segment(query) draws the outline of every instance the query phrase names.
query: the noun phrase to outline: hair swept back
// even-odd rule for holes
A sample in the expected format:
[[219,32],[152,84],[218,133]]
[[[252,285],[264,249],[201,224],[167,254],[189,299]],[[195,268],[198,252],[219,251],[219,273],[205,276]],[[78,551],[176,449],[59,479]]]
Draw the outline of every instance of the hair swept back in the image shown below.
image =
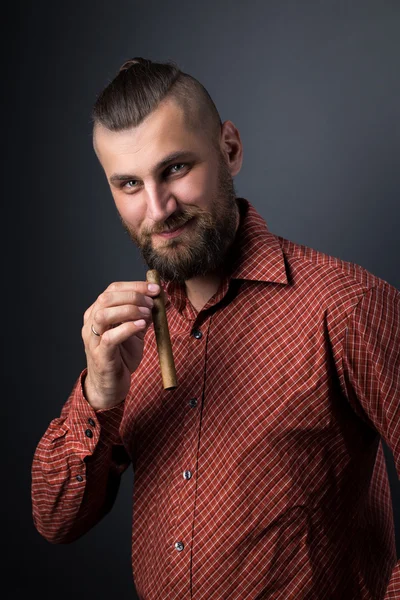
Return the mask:
[[203,130],[208,125],[213,143],[217,141],[221,125],[221,119],[214,103],[209,94],[202,84],[192,76],[181,71],[174,61],[159,63],[140,57],[135,57],[124,62],[115,77],[99,95],[93,108],[92,115],[94,125],[100,124],[109,130],[116,132],[137,126],[168,97],[174,99],[184,112],[186,123],[189,128],[199,128]]

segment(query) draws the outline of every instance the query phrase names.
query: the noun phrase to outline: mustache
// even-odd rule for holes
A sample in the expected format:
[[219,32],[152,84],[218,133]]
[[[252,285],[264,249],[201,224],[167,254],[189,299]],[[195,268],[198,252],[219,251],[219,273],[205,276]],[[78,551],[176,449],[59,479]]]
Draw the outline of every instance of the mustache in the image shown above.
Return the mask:
[[147,228],[143,230],[142,235],[149,238],[152,234],[156,234],[171,231],[179,228],[186,224],[188,221],[202,213],[204,211],[200,211],[196,208],[185,210],[185,211],[176,215],[171,215],[166,221],[155,224],[152,228]]

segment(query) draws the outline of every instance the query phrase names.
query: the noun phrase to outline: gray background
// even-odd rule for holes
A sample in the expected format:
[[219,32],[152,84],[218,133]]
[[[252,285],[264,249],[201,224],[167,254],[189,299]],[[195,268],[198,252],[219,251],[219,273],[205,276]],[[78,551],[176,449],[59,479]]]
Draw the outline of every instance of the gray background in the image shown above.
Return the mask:
[[[131,473],[124,475],[119,497],[111,514],[85,537],[69,546],[52,546],[39,536],[31,523],[30,468],[35,447],[51,419],[58,415],[85,362],[80,333],[83,312],[111,281],[143,278],[145,271],[138,254],[122,230],[104,176],[91,147],[90,111],[97,93],[109,82],[125,59],[138,55],[161,61],[172,59],[206,86],[219,108],[222,120],[231,119],[240,130],[245,149],[243,170],[235,179],[238,195],[247,197],[261,213],[274,233],[359,264],[400,289],[399,251],[399,98],[400,2],[386,0],[225,2],[182,3],[94,1],[81,2],[14,2],[3,22],[3,174],[2,180],[3,234],[3,355],[8,357],[3,374],[3,407],[6,413],[3,488],[9,598],[35,597],[64,599],[105,598],[135,599],[130,567]],[[389,451],[388,459],[396,521],[400,538],[400,487]]]

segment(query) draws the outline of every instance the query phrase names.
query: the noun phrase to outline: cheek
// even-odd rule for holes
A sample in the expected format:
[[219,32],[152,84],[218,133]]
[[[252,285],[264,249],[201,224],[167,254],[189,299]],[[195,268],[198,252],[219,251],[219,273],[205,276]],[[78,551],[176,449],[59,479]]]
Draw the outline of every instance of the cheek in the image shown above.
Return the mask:
[[114,192],[113,196],[116,208],[123,220],[129,224],[133,229],[137,230],[139,227],[145,216],[145,207],[139,202],[137,198],[135,200],[133,196],[134,195],[130,196],[125,194],[115,194]]
[[217,184],[216,177],[214,173],[202,169],[198,169],[193,171],[186,177],[176,180],[171,186],[171,191],[180,202],[187,204],[196,204],[200,205],[202,202],[207,200],[214,195]]

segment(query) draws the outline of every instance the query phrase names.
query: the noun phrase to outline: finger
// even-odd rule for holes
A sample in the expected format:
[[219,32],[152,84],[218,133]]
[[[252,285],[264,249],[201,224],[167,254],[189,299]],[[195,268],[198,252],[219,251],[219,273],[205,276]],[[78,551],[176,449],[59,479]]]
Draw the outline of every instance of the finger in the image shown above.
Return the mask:
[[142,281],[138,281],[136,282],[114,282],[109,285],[106,291],[127,291],[131,290],[146,295],[156,296],[160,291],[160,286],[156,286],[156,288],[149,287],[150,283]]
[[143,318],[147,321],[152,320],[152,312],[150,307],[146,306],[140,306],[129,304],[125,305],[102,308],[93,311],[92,320],[93,326],[96,331],[101,334],[110,328],[125,322],[138,320]]
[[87,323],[90,318],[92,310],[95,304],[94,302],[90,307],[87,308],[85,312],[83,317],[83,321],[84,325]]
[[84,313],[84,327],[82,331],[82,335],[89,340],[96,336],[91,328],[101,335],[107,330],[98,323],[96,328],[93,322],[93,316],[95,308],[115,305],[121,305],[128,304],[151,308],[155,305],[151,296],[155,297],[159,294],[161,290],[160,286],[143,282],[113,282]]
[[154,300],[149,296],[133,290],[119,291],[109,291],[105,290],[98,298],[94,310],[96,310],[113,306],[130,305],[140,306],[152,308],[154,305]]
[[140,320],[123,323],[116,327],[108,330],[101,336],[101,344],[106,356],[111,358],[115,351],[115,347],[129,339],[132,336],[137,334],[140,339],[143,340],[143,336],[149,325],[144,319],[138,319]]
[[[140,299],[140,304],[152,308],[153,304],[149,301],[145,302],[144,297],[150,298],[155,297],[160,293],[160,286],[156,285],[155,289],[149,288],[149,284],[146,282],[113,282],[108,287],[89,308],[88,307],[84,314],[84,325],[90,319],[93,308],[101,297],[101,302],[105,305],[111,303],[115,297],[114,295],[109,295],[108,292],[132,292],[132,298],[128,295],[129,302],[136,303],[135,300],[134,292],[143,295],[136,298]],[[119,304],[124,303],[124,298],[120,298]]]

